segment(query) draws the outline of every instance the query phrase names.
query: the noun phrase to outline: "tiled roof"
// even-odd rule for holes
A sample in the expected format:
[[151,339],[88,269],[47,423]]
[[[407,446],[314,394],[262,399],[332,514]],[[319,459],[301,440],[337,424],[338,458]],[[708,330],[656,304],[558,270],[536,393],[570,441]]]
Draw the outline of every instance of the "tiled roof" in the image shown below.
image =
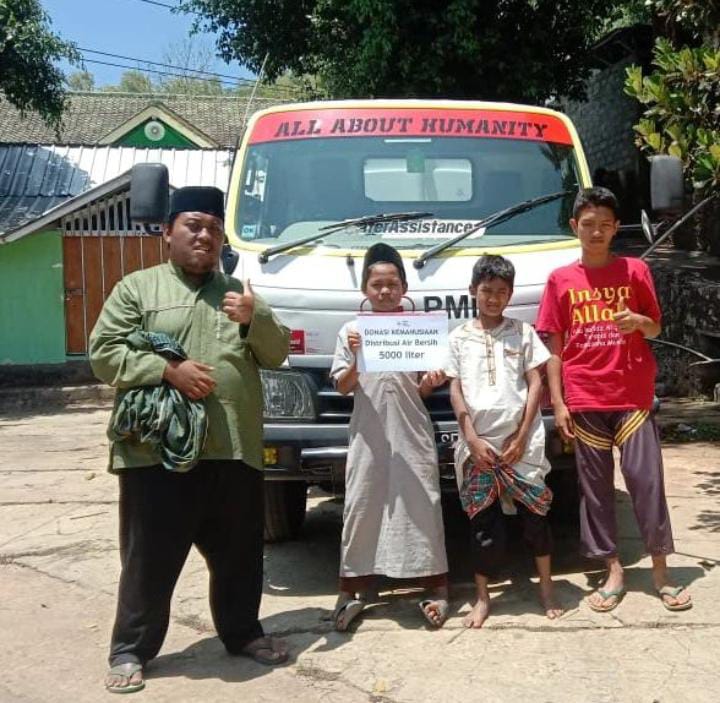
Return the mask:
[[[70,93],[68,108],[65,112],[59,138],[40,118],[36,113],[26,113],[24,117],[0,95],[0,143],[57,143],[75,145],[94,145],[107,134],[150,105],[159,103],[165,106],[206,134],[222,147],[234,148],[244,128],[248,99],[244,97],[117,93],[103,92],[83,93]],[[273,99],[259,98],[254,100],[249,114],[258,110],[285,102]]]
[[177,187],[188,185],[212,185],[226,191],[233,157],[233,150],[165,149],[147,149],[128,147],[74,147],[50,145],[0,145],[0,235],[15,230],[68,199],[110,180],[127,171],[136,163],[161,162],[168,167],[170,185]]

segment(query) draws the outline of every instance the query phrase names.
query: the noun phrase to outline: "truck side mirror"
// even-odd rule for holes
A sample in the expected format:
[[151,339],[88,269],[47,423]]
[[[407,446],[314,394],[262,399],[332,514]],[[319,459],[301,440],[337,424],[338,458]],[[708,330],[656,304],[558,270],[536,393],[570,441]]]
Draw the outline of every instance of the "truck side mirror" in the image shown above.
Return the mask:
[[142,224],[159,224],[167,222],[169,210],[169,178],[167,166],[160,163],[144,163],[134,165],[131,170],[130,191],[130,216],[133,221]]
[[682,161],[678,157],[667,155],[657,155],[650,158],[651,168],[650,178],[651,182],[651,204],[653,211],[657,214],[674,213],[682,211],[684,199],[684,182]]

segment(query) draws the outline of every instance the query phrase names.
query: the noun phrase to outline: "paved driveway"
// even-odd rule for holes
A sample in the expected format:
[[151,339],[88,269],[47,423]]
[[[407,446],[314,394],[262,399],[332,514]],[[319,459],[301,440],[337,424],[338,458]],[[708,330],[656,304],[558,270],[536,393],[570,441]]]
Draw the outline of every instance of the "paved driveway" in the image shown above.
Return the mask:
[[[624,488],[618,484],[621,545],[630,592],[616,612],[602,615],[592,612],[582,600],[600,576],[593,565],[578,558],[574,525],[555,524],[557,591],[569,614],[556,623],[545,620],[537,605],[529,560],[519,547],[512,556],[509,580],[493,585],[493,613],[483,631],[465,631],[460,622],[473,594],[462,523],[452,519],[447,527],[454,614],[440,632],[426,629],[417,608],[418,594],[387,591],[351,634],[335,634],[326,618],[334,600],[342,506],[329,496],[313,495],[303,540],[267,548],[263,615],[267,630],[285,634],[295,656],[288,666],[275,670],[225,656],[213,632],[206,599],[207,577],[202,559],[193,552],[176,590],[170,633],[160,656],[148,670],[148,687],[133,700],[175,703],[190,701],[339,701],[562,701],[715,702],[720,694],[720,447],[706,442],[665,446],[667,486],[678,552],[672,561],[676,581],[690,585],[696,605],[689,613],[668,613],[652,595],[648,559],[643,555]],[[118,574],[115,478],[104,472],[106,408],[70,408],[57,413],[30,411],[0,418],[0,662],[0,703],[109,700],[101,688]]]

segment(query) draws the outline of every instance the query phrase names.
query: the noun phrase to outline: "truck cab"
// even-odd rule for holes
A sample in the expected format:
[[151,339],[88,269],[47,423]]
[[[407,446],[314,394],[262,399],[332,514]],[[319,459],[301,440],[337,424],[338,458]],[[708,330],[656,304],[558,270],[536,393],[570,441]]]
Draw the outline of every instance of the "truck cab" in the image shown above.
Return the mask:
[[[408,307],[421,311],[445,310],[452,328],[476,313],[468,288],[472,266],[482,253],[498,253],[510,259],[516,268],[516,283],[508,314],[532,323],[549,271],[578,259],[580,247],[568,224],[576,189],[590,185],[589,171],[576,130],[565,115],[544,108],[472,101],[358,100],[283,105],[259,112],[251,117],[234,163],[228,194],[226,232],[237,262],[233,275],[248,280],[291,331],[291,350],[284,369],[262,372],[265,397],[266,538],[276,540],[294,536],[303,521],[308,484],[342,492],[352,396],[340,396],[327,377],[340,326],[358,313],[364,296],[359,288],[363,256],[369,245],[382,240],[400,251],[408,274]],[[438,390],[427,401],[437,438],[442,484],[452,491],[455,485],[450,448],[457,431],[446,388]],[[555,465],[564,452],[547,414],[548,454]],[[483,226],[489,216],[509,208],[510,215]],[[513,211],[518,202],[529,204]]]

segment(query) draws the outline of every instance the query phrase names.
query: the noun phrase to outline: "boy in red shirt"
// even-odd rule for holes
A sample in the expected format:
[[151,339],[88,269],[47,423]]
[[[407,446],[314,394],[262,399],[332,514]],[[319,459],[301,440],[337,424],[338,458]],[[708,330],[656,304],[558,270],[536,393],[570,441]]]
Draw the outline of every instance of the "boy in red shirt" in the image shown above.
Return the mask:
[[668,579],[666,555],[675,551],[665,495],[659,435],[651,413],[656,365],[647,340],[660,334],[660,312],[650,271],[643,260],[614,256],[609,248],[619,226],[618,203],[613,193],[603,187],[580,190],[574,204],[571,225],[582,246],[581,261],[552,271],[542,297],[536,329],[549,335],[548,344],[552,356],[546,367],[557,427],[565,438],[574,439],[580,488],[581,548],[586,557],[604,559],[608,570],[606,582],[587,600],[591,609],[608,612],[618,605],[624,594],[623,569],[617,553],[612,448],[618,446],[621,457],[621,468],[645,545],[652,558],[654,586],[667,610],[684,610],[693,606],[689,595],[682,586],[673,587]]

